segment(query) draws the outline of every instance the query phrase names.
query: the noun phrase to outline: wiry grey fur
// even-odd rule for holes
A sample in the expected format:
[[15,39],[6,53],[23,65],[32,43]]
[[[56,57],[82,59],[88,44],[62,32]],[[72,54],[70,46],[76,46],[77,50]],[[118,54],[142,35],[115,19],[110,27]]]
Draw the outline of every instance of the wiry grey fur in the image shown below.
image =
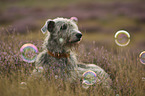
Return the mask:
[[[107,88],[110,88],[111,80],[109,76],[103,69],[98,66],[94,64],[82,64],[77,62],[77,60],[74,50],[73,52],[73,47],[78,44],[78,43],[81,39],[81,35],[80,38],[77,38],[76,34],[81,34],[81,33],[78,29],[78,27],[75,20],[71,19],[61,18],[55,18],[57,19],[50,20],[50,19],[46,21],[46,22],[42,29],[41,29],[44,34],[47,30],[48,32],[44,41],[43,46],[44,50],[37,56],[36,63],[36,68],[33,72],[32,75],[37,75],[43,73],[44,71],[50,73],[46,75],[49,77],[51,75],[56,76],[65,80],[69,80],[71,82],[82,79],[82,74],[86,71],[90,70],[94,71],[97,75],[97,79],[96,83],[98,84],[103,83],[101,84]],[[58,58],[51,56],[47,53],[47,49],[48,50],[53,53],[68,53],[71,55],[67,58]],[[64,30],[62,30],[62,27],[64,24],[68,27]],[[48,25],[51,21],[51,24],[55,23],[55,26],[50,26]],[[84,88],[88,88],[87,84]],[[82,80],[82,84],[84,84],[83,82]],[[52,30],[51,27],[52,27],[53,27]],[[50,29],[48,28],[49,27],[50,27]]]

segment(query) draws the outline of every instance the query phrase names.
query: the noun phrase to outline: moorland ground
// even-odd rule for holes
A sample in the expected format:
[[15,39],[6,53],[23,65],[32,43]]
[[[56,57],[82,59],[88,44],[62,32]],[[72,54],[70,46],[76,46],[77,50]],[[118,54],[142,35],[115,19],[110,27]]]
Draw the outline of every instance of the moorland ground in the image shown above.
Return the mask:
[[[39,51],[42,52],[42,43],[45,36],[40,32],[41,27],[42,27],[44,22],[49,18],[54,18],[59,16],[63,17],[67,17],[76,16],[79,20],[78,25],[80,29],[83,34],[83,39],[78,48],[77,52],[79,61],[87,63],[94,63],[103,68],[110,76],[113,81],[112,87],[117,95],[121,96],[143,96],[145,93],[145,82],[143,78],[145,77],[145,65],[141,64],[139,60],[139,53],[145,50],[145,14],[144,12],[145,8],[143,4],[145,3],[143,0],[133,0],[135,1],[128,0],[124,2],[111,0],[109,3],[105,0],[101,0],[90,2],[86,0],[76,0],[72,1],[62,0],[66,2],[55,1],[51,1],[42,0],[41,2],[37,0],[33,1],[26,0],[22,1],[16,0],[2,0],[0,3],[1,8],[0,11],[0,75],[0,96],[55,96],[61,95],[72,96],[83,96],[87,95],[94,96],[102,96],[103,92],[100,87],[92,88],[86,91],[82,89],[79,85],[75,87],[75,92],[68,86],[72,86],[68,83],[65,83],[60,80],[55,81],[55,80],[46,81],[40,80],[28,83],[27,87],[20,86],[20,82],[26,81],[32,71],[34,67],[34,63],[28,63],[23,61],[20,57],[20,49],[22,45],[27,43],[31,43],[37,46]],[[116,31],[121,29],[127,30],[131,36],[129,45],[125,47],[121,47],[116,45],[114,41],[114,35]],[[108,93],[108,95],[112,96],[112,93]]]

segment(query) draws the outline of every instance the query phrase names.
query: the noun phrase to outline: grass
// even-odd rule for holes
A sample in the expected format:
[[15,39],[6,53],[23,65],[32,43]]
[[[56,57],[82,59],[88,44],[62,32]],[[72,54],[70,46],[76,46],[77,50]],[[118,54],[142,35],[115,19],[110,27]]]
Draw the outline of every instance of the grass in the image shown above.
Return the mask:
[[[53,79],[49,81],[40,80],[36,80],[29,82],[28,82],[27,87],[25,86],[20,85],[20,81],[21,82],[27,81],[27,79],[32,71],[34,67],[34,63],[28,63],[23,61],[20,57],[20,51],[19,51],[21,46],[26,43],[31,43],[37,46],[40,52],[41,52],[41,45],[43,41],[43,37],[44,37],[39,31],[38,34],[34,33],[31,33],[23,35],[10,35],[0,36],[1,40],[0,45],[1,45],[0,54],[0,92],[1,96],[63,96],[61,95],[70,96],[102,96],[104,92],[103,91],[100,87],[92,87],[88,90],[85,90],[80,87],[82,86],[78,84],[75,86],[75,90],[73,90],[70,83],[68,82],[64,82],[61,80],[57,80]],[[144,88],[145,84],[142,78],[145,77],[145,69],[144,71],[145,66],[139,62],[139,60],[138,56],[140,52],[144,50],[144,45],[140,46],[141,47],[136,46],[135,42],[132,41],[132,44],[125,47],[120,47],[114,44],[114,42],[107,40],[115,34],[111,34],[109,35],[101,34],[96,34],[97,38],[92,39],[90,35],[84,34],[84,38],[78,49],[78,60],[87,63],[94,63],[101,67],[110,75],[112,80],[113,80],[112,89],[113,87],[114,92],[120,96],[143,96],[144,94]],[[113,95],[110,91],[106,96],[111,96]],[[140,42],[145,39],[141,39],[137,42]],[[138,38],[134,38],[135,40]],[[105,40],[102,42],[100,41]]]

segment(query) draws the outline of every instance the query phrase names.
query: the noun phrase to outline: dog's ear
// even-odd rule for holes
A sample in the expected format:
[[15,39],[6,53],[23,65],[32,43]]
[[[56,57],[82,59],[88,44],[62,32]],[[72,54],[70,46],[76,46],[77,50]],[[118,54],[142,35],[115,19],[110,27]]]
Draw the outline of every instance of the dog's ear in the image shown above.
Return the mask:
[[55,22],[54,21],[50,21],[48,22],[47,23],[47,28],[49,32],[52,32],[54,30],[55,26]]
[[78,18],[76,17],[71,17],[70,19],[76,23],[78,23]]
[[55,26],[55,22],[52,20],[50,19],[46,21],[45,24],[41,29],[42,33],[45,34],[47,30],[50,32],[52,32]]

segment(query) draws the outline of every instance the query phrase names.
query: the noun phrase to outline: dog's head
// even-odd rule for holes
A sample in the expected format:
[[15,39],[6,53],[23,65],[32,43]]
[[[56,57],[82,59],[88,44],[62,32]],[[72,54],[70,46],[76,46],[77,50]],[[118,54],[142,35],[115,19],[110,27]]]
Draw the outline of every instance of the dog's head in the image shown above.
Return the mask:
[[78,21],[76,17],[71,17],[70,19],[62,18],[57,18],[52,20],[50,19],[47,20],[45,24],[42,28],[41,30],[44,34],[45,33],[48,31],[50,33],[50,37],[52,41],[53,40],[59,44],[63,44],[64,45],[68,44],[72,44],[76,43],[80,41],[82,37],[82,33],[78,30],[77,21]]

